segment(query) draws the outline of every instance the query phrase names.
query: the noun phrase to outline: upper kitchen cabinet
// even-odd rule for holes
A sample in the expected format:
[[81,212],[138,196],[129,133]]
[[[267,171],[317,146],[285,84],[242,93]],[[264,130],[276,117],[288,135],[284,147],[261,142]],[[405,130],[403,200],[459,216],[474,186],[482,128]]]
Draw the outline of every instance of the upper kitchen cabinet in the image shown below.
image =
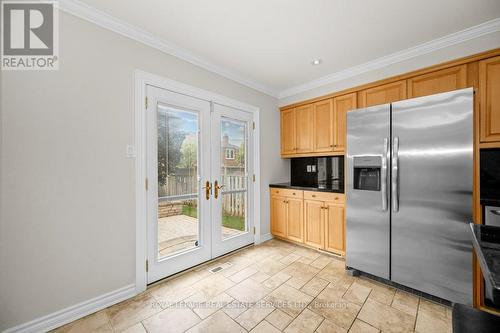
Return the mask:
[[490,143],[494,142],[499,143],[492,146],[500,147],[500,62],[500,56],[496,56],[479,62],[479,87],[480,109],[480,141],[484,143]]
[[332,99],[329,99],[315,103],[314,102],[313,121],[313,130],[314,134],[313,143],[313,150],[316,152],[328,152],[333,151],[334,147],[334,115]]
[[293,154],[295,153],[296,143],[296,134],[295,130],[296,126],[296,118],[295,109],[289,109],[281,111],[281,155]]
[[418,76],[408,79],[408,98],[418,97],[456,90],[464,88],[467,86],[467,64],[444,69]]
[[407,98],[407,91],[406,80],[402,80],[363,90],[359,91],[359,103],[358,107],[360,108],[389,103],[405,99]]
[[305,153],[313,151],[313,135],[314,131],[313,124],[313,105],[310,104],[295,108],[295,116],[296,122],[295,127],[296,139],[296,145],[295,149],[296,153]]
[[355,93],[345,95],[333,98],[334,122],[334,151],[339,152],[345,152],[346,134],[346,113],[351,110],[356,109],[357,105],[357,94]]

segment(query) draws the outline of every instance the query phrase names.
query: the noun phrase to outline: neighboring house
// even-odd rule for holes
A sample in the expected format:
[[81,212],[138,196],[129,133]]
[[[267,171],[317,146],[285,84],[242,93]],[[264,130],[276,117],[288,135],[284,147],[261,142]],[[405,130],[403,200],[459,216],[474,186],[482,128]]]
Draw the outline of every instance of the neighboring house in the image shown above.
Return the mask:
[[239,153],[240,147],[237,146],[229,143],[229,137],[226,133],[223,137],[222,144],[222,151],[221,149],[222,161],[223,165],[228,167],[235,166],[241,166],[241,164],[237,157]]

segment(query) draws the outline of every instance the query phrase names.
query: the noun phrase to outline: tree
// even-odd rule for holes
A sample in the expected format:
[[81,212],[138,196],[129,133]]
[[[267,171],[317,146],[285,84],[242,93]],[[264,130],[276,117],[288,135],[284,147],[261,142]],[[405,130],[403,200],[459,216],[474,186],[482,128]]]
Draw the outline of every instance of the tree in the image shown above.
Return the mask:
[[178,168],[192,169],[197,166],[197,146],[196,137],[192,135],[188,136],[187,135],[182,143],[180,150],[181,156],[178,166]]
[[236,160],[239,165],[242,166],[245,164],[245,146],[244,142],[242,142],[236,156]]
[[166,112],[164,113],[159,113],[158,120],[158,183],[162,186],[166,184],[168,173],[172,174],[179,163],[181,158],[180,148],[182,143],[186,137],[186,133],[179,130],[181,122],[180,118],[171,113]]

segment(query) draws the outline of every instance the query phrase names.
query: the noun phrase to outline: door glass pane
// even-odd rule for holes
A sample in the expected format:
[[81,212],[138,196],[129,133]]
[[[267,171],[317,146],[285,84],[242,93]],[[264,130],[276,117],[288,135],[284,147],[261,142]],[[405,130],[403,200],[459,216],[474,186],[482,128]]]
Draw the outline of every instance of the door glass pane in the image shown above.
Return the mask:
[[157,109],[158,113],[158,253],[159,258],[165,257],[197,247],[199,243],[200,229],[199,225],[198,192],[198,145],[199,141],[198,134],[198,114],[190,112],[176,110],[166,106],[159,104]]
[[247,143],[247,123],[223,117],[221,121],[221,184],[223,185],[221,198],[222,202],[222,238],[224,239],[242,234],[247,231],[246,215],[247,197],[247,163],[246,159]]

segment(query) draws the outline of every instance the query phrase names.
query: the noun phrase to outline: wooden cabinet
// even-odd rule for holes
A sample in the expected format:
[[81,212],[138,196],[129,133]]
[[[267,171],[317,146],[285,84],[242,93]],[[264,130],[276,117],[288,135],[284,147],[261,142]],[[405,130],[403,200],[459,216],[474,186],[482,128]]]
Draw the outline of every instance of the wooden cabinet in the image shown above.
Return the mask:
[[303,236],[303,200],[294,198],[286,198],[287,210],[287,230],[286,237],[291,240],[302,243],[304,239]]
[[303,243],[314,248],[322,249],[340,254],[344,254],[344,235],[345,231],[344,212],[344,206],[345,198],[344,194],[324,192],[300,191],[289,189],[275,188],[271,188],[271,231],[273,235],[299,243]]
[[320,201],[312,200],[304,200],[304,207],[305,217],[304,221],[305,225],[305,232],[304,243],[310,246],[323,249],[324,247],[324,202]]
[[359,107],[366,107],[399,101],[407,98],[407,93],[406,80],[402,80],[363,90],[359,91]]
[[345,231],[345,227],[344,206],[331,204],[330,203],[326,205],[325,232],[325,250],[338,253],[345,254],[345,243],[344,239]]
[[287,229],[287,209],[286,198],[279,196],[271,196],[271,232],[275,235],[281,237],[285,237],[287,232],[286,227]]
[[334,132],[334,151],[341,152],[345,152],[346,138],[346,113],[351,110],[356,109],[357,105],[357,94],[355,93],[345,95],[333,98],[334,122],[335,126],[333,126]]
[[408,98],[418,97],[451,91],[464,88],[467,86],[467,65],[461,65],[421,75],[408,79]]
[[296,145],[295,149],[296,153],[305,153],[313,151],[313,104],[303,106],[295,108],[295,121]]
[[313,116],[313,127],[314,131],[313,146],[313,152],[329,152],[334,150],[334,117],[333,102],[332,98],[327,100],[322,101],[312,104],[314,105]]
[[281,154],[291,154],[295,153],[296,143],[296,131],[295,133],[296,125],[296,116],[295,109],[289,109],[287,110],[281,111]]
[[498,144],[488,146],[491,147],[500,147],[500,56],[487,59],[479,62],[479,92],[480,104],[479,108],[480,114],[480,141],[483,143],[488,143],[497,142]]

